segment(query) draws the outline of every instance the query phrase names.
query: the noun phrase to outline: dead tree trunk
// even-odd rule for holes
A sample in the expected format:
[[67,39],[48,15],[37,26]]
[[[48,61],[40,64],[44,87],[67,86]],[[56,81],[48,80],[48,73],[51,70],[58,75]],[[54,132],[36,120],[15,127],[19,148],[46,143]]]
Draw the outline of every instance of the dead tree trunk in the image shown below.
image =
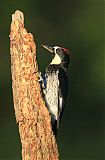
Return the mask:
[[10,44],[11,62],[12,84],[13,94],[14,106],[16,118],[17,124],[18,122],[20,136],[22,147],[22,160],[58,160],[58,151],[56,142],[55,137],[51,129],[51,122],[49,113],[42,98],[41,93],[40,86],[38,80],[38,68],[36,60],[36,45],[35,45],[33,37],[31,33],[27,33],[27,31],[24,27],[24,17],[22,12],[18,11],[16,11],[12,16],[11,28],[10,35]]

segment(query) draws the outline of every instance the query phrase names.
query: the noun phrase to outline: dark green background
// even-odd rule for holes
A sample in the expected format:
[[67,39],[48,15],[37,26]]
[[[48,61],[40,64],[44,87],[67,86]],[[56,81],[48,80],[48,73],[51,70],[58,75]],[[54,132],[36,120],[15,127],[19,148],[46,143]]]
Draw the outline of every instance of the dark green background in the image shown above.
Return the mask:
[[35,37],[37,44],[37,53],[40,70],[44,70],[46,66],[50,61],[51,59],[45,50],[41,48],[41,43],[49,45],[57,45],[69,48],[71,55],[71,63],[69,67],[69,81],[70,83],[69,88],[69,92],[66,109],[62,120],[58,137],[59,150],[60,156],[60,160],[105,160],[105,135],[104,137],[105,129],[104,127],[105,123],[104,114],[105,99],[104,101],[105,87],[105,0],[44,0],[20,0],[11,0],[3,1],[1,0],[0,3],[0,160],[21,160],[21,148],[17,126],[16,126],[14,113],[11,84],[10,58],[9,47],[9,34],[10,30],[11,14],[17,9],[21,10],[25,15],[25,26],[29,32],[31,32]]

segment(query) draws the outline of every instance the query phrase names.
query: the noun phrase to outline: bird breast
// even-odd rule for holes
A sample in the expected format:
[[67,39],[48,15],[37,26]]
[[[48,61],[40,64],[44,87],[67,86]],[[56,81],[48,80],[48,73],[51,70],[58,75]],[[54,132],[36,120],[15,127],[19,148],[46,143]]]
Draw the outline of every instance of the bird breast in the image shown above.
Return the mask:
[[49,109],[50,113],[54,115],[57,120],[58,116],[58,101],[59,97],[58,99],[59,86],[58,73],[59,72],[52,72],[51,74],[50,72],[47,76],[46,87],[45,99],[46,98],[47,105]]

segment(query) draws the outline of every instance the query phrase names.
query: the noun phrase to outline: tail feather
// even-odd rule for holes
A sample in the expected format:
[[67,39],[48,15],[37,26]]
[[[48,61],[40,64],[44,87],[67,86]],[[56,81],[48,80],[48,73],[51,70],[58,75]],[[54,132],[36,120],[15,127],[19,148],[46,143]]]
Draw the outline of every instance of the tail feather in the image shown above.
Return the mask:
[[51,121],[52,129],[54,133],[55,137],[57,136],[59,124],[58,125],[59,122],[54,118],[56,117],[51,115]]

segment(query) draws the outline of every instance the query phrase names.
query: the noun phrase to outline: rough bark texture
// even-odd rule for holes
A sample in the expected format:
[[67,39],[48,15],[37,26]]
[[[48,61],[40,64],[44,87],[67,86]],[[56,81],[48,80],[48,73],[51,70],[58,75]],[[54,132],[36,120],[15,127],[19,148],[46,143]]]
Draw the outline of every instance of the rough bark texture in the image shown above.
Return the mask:
[[22,147],[22,160],[58,160],[58,151],[56,142],[55,137],[51,129],[51,122],[49,113],[46,107],[41,95],[40,86],[38,80],[38,68],[36,60],[36,47],[32,34],[28,33],[24,27],[24,17],[22,12],[18,11],[16,11],[12,16],[11,28],[10,35],[10,44],[11,62],[12,82],[13,94],[14,106],[16,118],[17,124],[18,122],[20,136]]

